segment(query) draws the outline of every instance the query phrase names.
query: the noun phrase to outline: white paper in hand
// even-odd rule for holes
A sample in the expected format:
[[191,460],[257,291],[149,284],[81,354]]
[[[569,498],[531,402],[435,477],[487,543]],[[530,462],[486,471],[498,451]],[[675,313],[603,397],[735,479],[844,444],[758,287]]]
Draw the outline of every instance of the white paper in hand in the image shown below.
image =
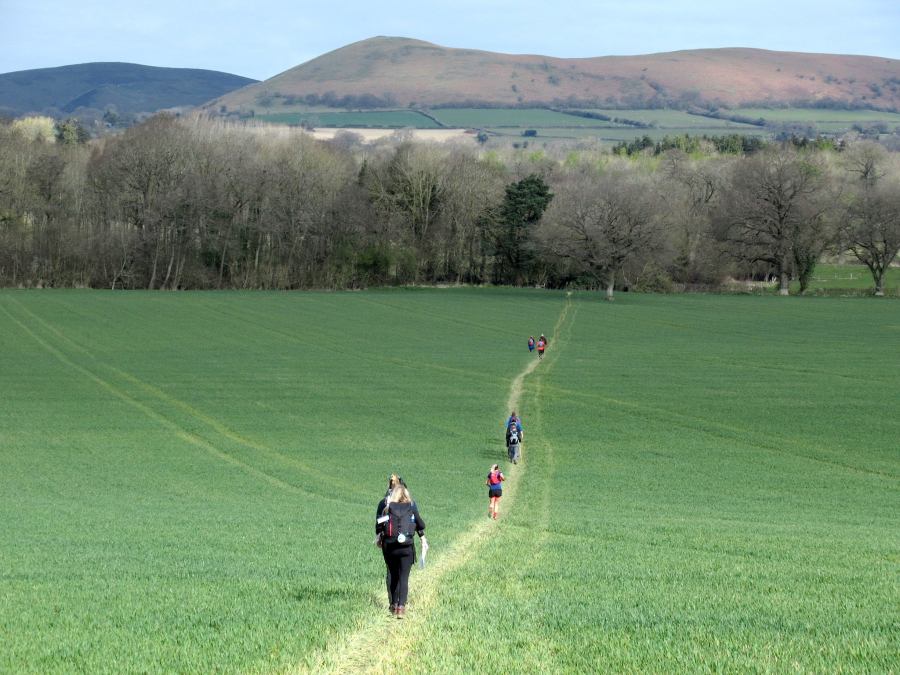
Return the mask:
[[420,559],[420,568],[424,569],[426,564],[426,558],[429,547],[428,541],[426,539],[422,539],[422,549]]

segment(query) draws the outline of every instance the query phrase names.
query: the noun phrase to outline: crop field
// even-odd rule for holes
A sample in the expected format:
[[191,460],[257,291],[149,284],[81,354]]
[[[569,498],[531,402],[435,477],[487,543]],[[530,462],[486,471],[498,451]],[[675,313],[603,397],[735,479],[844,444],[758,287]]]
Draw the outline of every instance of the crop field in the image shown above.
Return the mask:
[[607,109],[595,109],[590,112],[600,113],[613,118],[627,119],[654,125],[661,128],[689,129],[695,127],[720,129],[720,133],[725,133],[721,129],[729,129],[728,133],[758,130],[755,125],[748,124],[691,114],[683,111],[668,109],[629,109],[625,110]]
[[[869,269],[863,265],[847,264],[843,265],[821,264],[815,268],[810,284],[810,289],[839,290],[874,290],[874,282]],[[885,275],[885,293],[895,293],[900,292],[900,267],[893,267],[888,269]]]
[[734,114],[754,118],[762,118],[771,123],[793,123],[810,125],[820,133],[833,134],[844,133],[851,130],[855,124],[864,127],[877,123],[884,123],[890,132],[900,127],[900,114],[896,113],[868,110],[800,109],[796,108],[780,109],[744,108],[730,111]]
[[[612,127],[604,128],[598,127],[568,128],[570,129],[533,127],[537,133],[537,137],[522,137],[522,129],[498,128],[488,128],[487,131],[496,136],[515,138],[535,142],[542,140],[559,139],[587,139],[592,138],[610,142],[630,141],[647,136],[654,140],[660,140],[667,136],[671,137],[683,135],[700,136],[720,136],[727,133],[736,133],[736,130],[728,130],[721,127],[654,128],[641,129],[633,127]],[[750,136],[765,136],[769,133],[759,127],[748,127],[747,131],[742,129],[739,133]]]
[[440,128],[439,124],[420,112],[409,110],[397,110],[393,111],[345,112],[292,112],[263,114],[257,115],[256,119],[276,124],[298,125],[304,122],[310,123],[314,126],[335,127],[352,127],[401,128],[409,127],[420,128]]
[[824,123],[864,123],[882,122],[900,124],[900,113],[896,113],[870,110],[846,110],[790,108],[738,108],[727,111],[733,114],[753,118],[761,118],[775,122]]
[[431,114],[443,124],[450,127],[469,127],[473,128],[494,127],[514,127],[523,128],[546,127],[609,127],[628,126],[607,121],[571,115],[547,109],[487,108],[450,108],[432,110]]
[[[899,668],[900,457],[898,310],[894,299],[624,294],[610,304],[595,294],[493,289],[400,289],[341,293],[162,293],[78,291],[0,291],[0,519],[0,671],[488,672],[849,671],[890,672]],[[403,474],[427,522],[431,548],[426,569],[412,571],[408,617],[399,622],[386,615],[381,554],[371,545],[373,510],[393,469]],[[513,403],[525,421],[524,461],[508,467],[500,521],[488,521],[483,474],[502,457],[501,426]],[[537,364],[525,349],[525,338],[542,331],[551,339],[545,360]]]

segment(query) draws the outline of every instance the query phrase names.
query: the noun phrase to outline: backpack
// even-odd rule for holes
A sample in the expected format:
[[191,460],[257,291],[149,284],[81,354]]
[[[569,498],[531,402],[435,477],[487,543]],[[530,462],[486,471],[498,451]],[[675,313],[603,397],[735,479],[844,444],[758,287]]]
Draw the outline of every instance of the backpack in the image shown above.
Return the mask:
[[412,545],[416,527],[415,515],[411,503],[400,503],[396,502],[390,504],[388,508],[387,520],[383,526],[383,543],[389,544]]
[[519,435],[518,431],[514,425],[510,427],[508,441],[508,445],[514,445],[519,443]]

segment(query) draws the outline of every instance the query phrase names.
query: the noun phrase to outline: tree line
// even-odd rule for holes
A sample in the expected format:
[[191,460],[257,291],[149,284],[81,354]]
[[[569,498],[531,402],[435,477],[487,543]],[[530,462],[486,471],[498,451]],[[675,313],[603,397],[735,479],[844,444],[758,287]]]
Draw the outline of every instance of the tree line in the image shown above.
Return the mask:
[[876,293],[883,294],[885,272],[900,250],[900,162],[898,156],[867,140],[843,144],[745,143],[738,139],[688,138],[661,144],[638,143],[611,153],[595,147],[504,150],[420,143],[400,133],[388,141],[367,146],[350,132],[322,142],[294,129],[236,124],[199,117],[189,119],[160,115],[116,135],[89,141],[75,133],[33,134],[26,124],[0,124],[0,285],[18,287],[80,287],[138,289],[237,289],[355,288],[376,285],[419,283],[510,284],[604,289],[610,299],[617,287],[663,291],[681,288],[715,288],[727,278],[776,278],[784,295],[795,278],[805,291],[817,262],[829,254],[850,254],[870,268]]

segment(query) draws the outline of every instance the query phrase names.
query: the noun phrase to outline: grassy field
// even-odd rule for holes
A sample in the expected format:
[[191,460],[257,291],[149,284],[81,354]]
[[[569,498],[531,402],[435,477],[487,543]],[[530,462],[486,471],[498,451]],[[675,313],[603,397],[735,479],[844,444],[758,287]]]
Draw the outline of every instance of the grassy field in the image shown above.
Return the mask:
[[[845,289],[865,291],[874,289],[874,282],[870,270],[863,265],[850,265],[819,264],[815,270],[810,285],[810,289],[837,290]],[[887,270],[885,277],[885,292],[900,291],[900,268],[892,267]]]
[[[634,127],[602,128],[592,128],[588,127],[565,129],[536,127],[537,137],[523,138],[521,129],[501,128],[488,128],[487,131],[496,136],[514,138],[536,142],[553,139],[583,139],[594,138],[608,142],[630,141],[647,136],[654,140],[660,140],[667,136],[671,137],[687,134],[693,136],[720,136],[724,134],[736,133],[736,130],[728,130],[720,127],[658,128],[639,129]],[[739,133],[750,136],[767,136],[767,131],[757,127],[748,127],[747,131],[742,129]]]
[[[212,293],[0,292],[0,368],[4,382],[0,424],[0,672],[384,670],[420,672],[770,670],[889,672],[898,668],[900,436],[896,301],[871,299],[624,295],[610,305],[589,294],[477,289],[318,293]],[[432,547],[428,569],[413,572],[409,618],[399,623],[386,617],[380,554],[370,544],[372,512],[391,469],[405,475],[426,519]],[[518,377],[526,432],[525,463],[507,470],[512,479],[499,523],[487,522],[483,475],[501,457],[500,426]],[[530,373],[525,337],[545,331],[551,340],[547,358]]]
[[[271,123],[297,125],[304,121],[320,127],[375,128],[454,128],[485,129],[500,137],[519,137],[524,129],[535,129],[544,140],[596,138],[608,142],[628,141],[646,134],[656,140],[668,135],[719,135],[735,133],[758,136],[768,136],[772,133],[763,127],[695,115],[676,110],[598,109],[589,111],[620,119],[654,125],[647,129],[620,122],[593,119],[542,108],[527,109],[509,108],[449,108],[433,110],[426,114],[413,110],[391,110],[360,112],[317,110],[261,114],[257,118]],[[865,126],[878,122],[888,124],[888,131],[900,126],[900,114],[866,110],[851,111],[789,108],[785,109],[741,108],[729,112],[754,119],[762,118],[771,123],[798,123],[813,126],[821,133],[838,134],[848,131],[855,125]]]
[[446,126],[453,127],[481,128],[488,127],[546,128],[553,127],[559,128],[574,127],[609,127],[628,126],[607,121],[571,115],[547,109],[485,108],[481,109],[471,108],[452,108],[450,109],[435,109],[430,113]]
[[683,111],[667,109],[653,109],[649,110],[635,109],[624,110],[608,109],[597,109],[591,111],[613,117],[617,117],[654,125],[661,128],[689,129],[693,127],[727,129],[729,133],[758,130],[757,126],[748,124],[691,114]]
[[727,111],[733,114],[755,119],[760,118],[775,122],[822,123],[862,123],[885,122],[891,124],[900,124],[900,113],[885,112],[872,110],[843,110],[821,109],[787,108],[738,108]]
[[440,128],[439,124],[422,113],[411,110],[396,110],[394,111],[345,112],[296,112],[261,114],[256,116],[257,119],[276,124],[298,125],[304,122],[310,123],[314,126],[335,127],[416,128]]
[[832,134],[840,134],[849,131],[856,125],[866,127],[875,123],[883,123],[887,125],[888,132],[900,128],[900,114],[871,110],[843,110],[790,108],[784,109],[742,108],[729,111],[731,113],[752,118],[762,118],[771,123],[791,123],[804,124],[812,126],[821,133]]

